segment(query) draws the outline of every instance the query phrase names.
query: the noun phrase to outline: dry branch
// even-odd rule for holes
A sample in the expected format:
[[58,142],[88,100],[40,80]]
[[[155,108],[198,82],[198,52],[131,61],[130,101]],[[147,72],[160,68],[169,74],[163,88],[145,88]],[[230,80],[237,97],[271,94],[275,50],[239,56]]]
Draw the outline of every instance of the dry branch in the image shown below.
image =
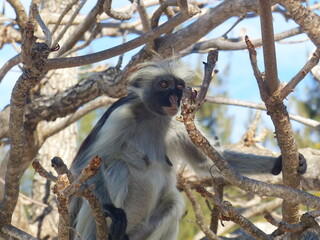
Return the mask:
[[57,180],[57,178],[50,173],[45,170],[37,159],[32,162],[32,166],[39,175],[49,180],[49,181],[56,182]]
[[20,28],[21,33],[23,32],[26,26],[27,20],[28,19],[27,14],[25,10],[23,5],[22,4],[19,0],[8,0],[8,2],[13,8],[16,14],[17,18],[16,20]]
[[136,10],[137,6],[138,5],[137,0],[133,0],[133,1],[130,7],[127,11],[121,12],[116,11],[112,9],[112,0],[106,0],[103,6],[105,13],[109,16],[115,19],[120,20],[129,20],[132,16],[133,12]]
[[2,231],[10,236],[16,238],[14,239],[25,240],[38,240],[38,239],[17,228],[9,224],[7,224],[2,227]]
[[70,230],[69,226],[70,222],[69,212],[68,210],[69,202],[69,198],[64,196],[60,193],[68,187],[70,183],[66,174],[64,174],[58,176],[56,184],[53,189],[53,191],[57,196],[57,203],[59,215],[58,233],[59,239],[64,240],[69,240]]
[[[190,18],[191,16],[179,13],[167,22],[137,38],[115,47],[106,50],[91,54],[79,57],[62,58],[54,59],[48,59],[47,70],[53,69],[66,68],[80,66],[94,63],[116,56],[129,51],[142,45],[153,40],[158,37],[162,34],[165,33]],[[199,12],[194,12],[195,15]]]
[[[72,2],[68,3],[67,7],[66,7],[60,15],[58,19],[55,21],[55,25],[53,29],[52,30],[52,34],[53,36],[61,23],[63,19],[66,15],[79,0],[72,0]],[[52,45],[55,46],[55,44]]]
[[297,224],[292,224],[282,221],[280,221],[280,222],[275,219],[274,219],[272,215],[268,213],[264,214],[267,221],[275,226],[276,226],[283,232],[287,232],[300,233],[304,231],[304,230],[308,228],[319,227],[319,225],[315,219],[315,217],[319,217],[319,212],[317,211],[315,212],[308,212],[304,214],[300,217],[300,222],[296,223]]
[[97,156],[95,156],[89,163],[87,167],[82,170],[81,172],[69,186],[62,190],[61,190],[60,194],[66,198],[75,194],[75,193],[84,182],[92,176],[97,173],[101,164],[102,160],[102,159]]
[[[295,188],[299,188],[300,184],[300,177],[297,172],[299,161],[299,155],[296,143],[293,134],[293,132],[288,113],[281,97],[281,92],[277,90],[271,94],[271,89],[275,89],[275,85],[272,87],[264,79],[258,68],[256,58],[256,52],[254,47],[250,40],[246,36],[246,42],[249,50],[250,58],[254,74],[257,80],[262,100],[266,103],[266,107],[275,127],[275,133],[282,156],[282,165],[283,183],[287,186]],[[299,210],[299,206],[295,203],[289,200],[285,200],[283,204],[283,216],[284,220],[290,223],[294,223],[298,221]],[[271,80],[272,84],[276,84],[275,80]],[[265,65],[266,69],[269,65]],[[275,74],[274,72],[269,74]]]
[[[72,14],[72,15],[68,21],[68,23],[64,25],[63,29],[61,31],[57,37],[56,38],[52,45],[53,47],[58,46],[58,43],[62,38],[72,24],[75,18],[76,18],[83,6],[86,2],[86,0],[82,0],[82,1],[76,9]],[[63,14],[62,12],[61,16]]]
[[271,238],[261,230],[258,228],[246,218],[239,214],[233,206],[227,201],[219,202],[216,200],[214,195],[213,195],[204,188],[200,186],[199,185],[196,189],[197,192],[201,194],[202,197],[204,197],[210,201],[214,206],[218,208],[218,209],[221,214],[221,220],[226,221],[232,221],[236,223],[248,233],[257,239],[267,240],[271,240]]
[[284,86],[281,90],[281,95],[282,99],[286,98],[290,93],[294,91],[295,88],[299,83],[311,70],[314,67],[319,63],[320,54],[320,50],[318,47],[317,49],[309,60],[297,74],[291,79],[289,83]]
[[[247,45],[243,42],[243,38],[241,36],[237,38],[230,38],[220,37],[208,40],[198,42],[188,47],[184,50],[180,52],[180,55],[184,56],[189,54],[192,53],[200,53],[207,52],[209,48],[210,49],[215,48],[213,49],[224,50],[238,50],[247,49]],[[275,35],[274,37],[275,41],[279,41],[302,33],[302,31],[300,27],[299,27],[284,31]],[[262,46],[262,39],[258,38],[260,39],[253,39],[252,42],[256,47]]]
[[263,48],[264,63],[265,69],[265,77],[266,89],[269,95],[273,95],[279,88],[280,82],[278,78],[277,67],[275,47],[274,41],[273,22],[271,7],[271,0],[259,0],[260,12],[261,32],[262,36]]
[[312,11],[312,9],[304,7],[300,1],[283,0],[279,1],[279,0],[275,2],[277,2],[281,5],[287,10],[290,15],[290,16],[296,23],[300,25],[303,31],[307,34],[310,39],[315,45],[316,46],[320,46],[320,31],[319,27],[320,23],[320,16],[316,13]]
[[52,42],[52,36],[50,31],[46,25],[43,21],[40,14],[38,10],[38,6],[36,4],[32,4],[30,8],[31,8],[31,11],[36,21],[39,25],[43,31],[45,35],[45,43],[50,49]]
[[95,220],[97,231],[97,239],[100,240],[105,240],[107,235],[108,235],[108,227],[105,214],[104,213],[102,207],[101,209],[101,204],[97,196],[94,194],[93,189],[90,189],[90,185],[89,187],[83,190],[80,195],[86,198],[89,203],[90,206]]
[[10,154],[5,181],[5,192],[3,201],[0,210],[0,229],[6,224],[10,223],[14,209],[16,205],[19,194],[19,184],[22,173],[21,166],[22,159],[24,155],[25,140],[24,127],[24,115],[27,95],[29,90],[38,83],[43,73],[43,68],[49,53],[49,49],[47,45],[35,42],[34,29],[34,25],[30,22],[28,22],[24,34],[24,40],[22,46],[22,61],[25,65],[24,71],[16,83],[11,96],[11,101],[9,131],[11,147],[10,148]]
[[191,140],[213,161],[215,166],[226,180],[232,184],[248,192],[251,192],[260,196],[271,196],[289,200],[295,203],[307,204],[311,207],[318,209],[320,209],[320,198],[308,193],[300,191],[296,189],[290,188],[280,185],[272,185],[247,178],[247,177],[242,176],[229,167],[227,163],[223,158],[220,153],[215,150],[210,144],[208,140],[202,135],[196,127],[194,123],[195,113],[194,109],[196,109],[198,105],[194,100],[194,95],[191,89],[187,88],[185,91],[184,96],[182,100],[182,110],[181,115],[187,131]]
[[189,184],[185,182],[181,175],[179,176],[178,177],[178,184],[182,189],[183,190],[190,201],[192,205],[196,218],[196,222],[199,227],[201,230],[209,240],[220,240],[220,238],[214,233],[209,229],[208,224],[207,224],[203,213],[199,204],[196,200],[194,195]]
[[20,54],[19,54],[15,56],[10,59],[4,64],[0,70],[0,84],[1,82],[7,73],[15,66],[21,62],[20,58]]
[[[78,41],[83,37],[85,33],[97,20],[97,16],[101,14],[103,10],[103,6],[104,0],[98,0],[96,4],[83,20],[72,33],[72,38],[69,38],[61,47],[59,51],[59,56],[60,56],[75,46]],[[58,69],[55,67],[51,68],[49,69]]]
[[[102,159],[97,156],[95,156],[82,171],[77,177],[73,176],[61,158],[57,157],[52,159],[52,165],[58,174],[58,176],[56,179],[56,184],[53,188],[53,192],[57,195],[57,203],[58,207],[59,217],[58,233],[59,239],[69,239],[69,234],[70,230],[69,223],[70,225],[69,212],[68,207],[70,198],[75,195],[81,197],[85,197],[88,201],[92,210],[96,222],[98,239],[101,240],[105,239],[108,233],[106,218],[104,212],[102,208],[99,200],[96,196],[93,191],[95,186],[87,186],[84,182],[97,173],[101,164]],[[38,161],[34,161],[33,166],[38,173],[42,176],[47,177],[48,173],[43,168]]]

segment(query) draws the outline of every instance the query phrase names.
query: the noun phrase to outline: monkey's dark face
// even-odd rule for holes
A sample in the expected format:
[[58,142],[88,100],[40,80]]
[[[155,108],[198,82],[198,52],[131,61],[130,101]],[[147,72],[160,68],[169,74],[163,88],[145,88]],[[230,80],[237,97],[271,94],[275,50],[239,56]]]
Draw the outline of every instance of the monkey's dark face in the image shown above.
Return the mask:
[[152,82],[153,86],[151,88],[153,90],[145,95],[145,103],[148,108],[152,111],[160,115],[165,116],[172,116],[176,115],[179,109],[181,98],[183,94],[183,91],[185,87],[185,82],[181,79],[175,77],[171,75],[164,76],[158,77]]

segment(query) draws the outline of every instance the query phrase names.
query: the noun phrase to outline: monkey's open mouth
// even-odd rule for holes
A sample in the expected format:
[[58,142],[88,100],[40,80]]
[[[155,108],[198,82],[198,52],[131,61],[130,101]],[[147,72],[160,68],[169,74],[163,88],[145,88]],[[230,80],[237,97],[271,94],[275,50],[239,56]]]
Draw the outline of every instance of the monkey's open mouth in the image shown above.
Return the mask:
[[166,114],[166,115],[171,116],[173,116],[177,114],[178,110],[178,108],[176,107],[163,107],[163,109]]

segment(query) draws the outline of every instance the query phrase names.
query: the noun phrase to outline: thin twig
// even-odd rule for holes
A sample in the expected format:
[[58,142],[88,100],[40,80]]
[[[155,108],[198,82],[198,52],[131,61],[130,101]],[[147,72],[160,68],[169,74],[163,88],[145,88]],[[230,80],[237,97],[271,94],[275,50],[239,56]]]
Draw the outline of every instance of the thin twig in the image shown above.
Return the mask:
[[[56,31],[60,25],[60,24],[62,20],[66,15],[79,0],[73,0],[72,2],[68,3],[67,7],[66,7],[60,15],[57,21],[56,22],[54,27],[52,31],[52,35],[54,35]],[[56,44],[52,45],[55,46],[55,45]]]
[[162,34],[172,29],[176,26],[182,23],[191,17],[187,15],[183,14],[177,14],[177,15],[165,23],[156,28],[137,38],[115,47],[96,53],[78,57],[63,58],[55,59],[48,59],[47,70],[53,69],[75,67],[95,63],[124,53],[142,45],[156,38]]
[[58,236],[60,240],[69,240],[70,228],[68,227],[70,223],[69,210],[68,211],[69,202],[69,198],[62,195],[61,192],[62,191],[68,187],[70,183],[66,174],[62,175],[59,175],[55,186],[53,190],[54,192],[57,196],[57,203],[59,215],[58,232]]
[[41,176],[49,180],[50,181],[55,182],[57,181],[57,177],[54,176],[43,168],[39,161],[40,160],[35,159],[32,163],[32,165],[36,172]]
[[[163,12],[165,12],[168,7],[171,6],[177,6],[177,1],[175,0],[168,0],[164,2],[159,6],[159,7],[153,14],[151,18],[151,28],[153,29],[157,27],[159,23],[159,20]],[[169,19],[170,19],[174,16],[172,15]]]
[[208,53],[207,62],[202,63],[205,65],[204,74],[204,80],[201,86],[199,96],[198,94],[197,100],[199,104],[202,104],[205,100],[206,95],[208,90],[208,88],[212,79],[212,73],[217,61],[218,61],[218,51],[216,50],[212,50]]
[[[232,99],[225,98],[221,97],[215,97],[210,96],[206,97],[206,102],[221,104],[237,106],[245,107],[249,108],[262,110],[267,111],[265,104],[259,104],[247,101]],[[315,120],[302,117],[298,115],[293,114],[289,114],[290,119],[294,120],[309,127],[311,127],[319,131],[320,129],[320,122]]]
[[52,45],[53,47],[58,45],[58,43],[62,38],[66,32],[72,24],[74,20],[77,16],[80,11],[85,3],[86,3],[86,0],[82,0],[82,1],[73,13],[69,20],[68,19],[68,23],[64,25],[63,29],[62,30],[59,34],[57,38],[54,41],[53,45]]
[[94,40],[101,30],[101,25],[100,23],[96,23],[94,26],[90,36],[84,43],[79,45],[60,55],[59,57],[65,57],[72,54],[73,53],[78,51],[90,45],[90,43]]
[[85,167],[72,183],[67,187],[60,192],[61,195],[66,198],[74,194],[79,188],[79,186],[92,176],[97,173],[102,161],[102,160],[100,157],[96,156],[92,158],[87,167]]
[[21,32],[25,29],[26,25],[28,19],[27,14],[23,5],[19,0],[7,0],[7,2],[11,5],[15,12],[17,17],[16,21],[20,28]]
[[274,40],[273,24],[273,20],[271,8],[271,0],[259,0],[260,12],[261,30],[263,45],[263,51],[265,71],[266,76],[265,80],[267,92],[271,95],[277,90],[280,84],[278,77],[276,61],[276,56]]
[[108,227],[105,215],[98,197],[94,194],[93,189],[90,189],[90,185],[89,187],[83,190],[81,194],[82,196],[86,198],[90,206],[95,220],[96,226],[97,236],[97,240],[105,240],[108,235]]
[[284,86],[282,90],[281,88],[281,98],[283,99],[287,97],[290,93],[294,91],[294,89],[299,83],[311,70],[311,69],[319,63],[320,52],[320,48],[316,48],[318,49],[315,51],[310,59],[296,75],[291,79],[289,83]]
[[137,4],[137,0],[133,0],[133,1],[130,7],[127,11],[123,12],[119,12],[112,9],[112,0],[106,0],[103,6],[105,13],[109,16],[115,19],[120,20],[129,20],[132,16],[133,13],[137,7],[138,3]]
[[[201,41],[192,45],[179,53],[180,56],[184,56],[189,54],[192,53],[204,52],[208,53],[208,49],[216,48],[214,49],[223,50],[238,50],[247,49],[247,45],[246,44],[241,37],[237,38],[231,38],[227,39],[220,37],[204,41]],[[284,31],[275,35],[274,37],[276,41],[297,35],[302,33],[302,31],[300,27],[299,27]],[[255,39],[251,40],[252,44],[256,47],[262,46],[262,40],[260,37],[259,39]]]
[[4,64],[0,70],[0,84],[1,82],[7,73],[15,66],[21,62],[20,55],[19,53],[18,55],[16,55],[10,59]]
[[267,100],[269,95],[267,91],[266,91],[264,79],[265,79],[263,75],[260,71],[258,67],[257,60],[257,53],[254,46],[250,40],[248,36],[245,36],[245,40],[249,54],[250,59],[254,74],[255,78],[256,78],[260,93],[261,97],[264,102]]
[[177,0],[177,3],[180,9],[180,11],[185,12],[183,13],[188,14],[189,10],[188,5],[188,1],[186,0]]
[[196,218],[196,222],[199,227],[201,230],[209,240],[220,240],[220,238],[210,230],[207,224],[203,213],[201,209],[200,205],[196,200],[194,195],[188,183],[185,183],[181,176],[179,177],[178,178],[179,186],[182,187],[183,190],[190,201],[192,205]]
[[[53,207],[48,205],[49,204],[45,204],[42,202],[35,200],[20,192],[19,195],[20,198],[26,202],[26,201],[39,206],[42,207],[46,208],[49,207]],[[5,182],[4,179],[3,180],[0,176],[0,181],[4,186]],[[57,210],[56,208],[55,210]]]
[[85,17],[71,34],[69,39],[62,45],[58,53],[59,55],[58,54],[59,57],[67,51],[73,48],[79,40],[80,39],[84,36],[85,32],[97,21],[97,16],[101,14],[103,10],[103,6],[104,0],[98,0],[97,2],[92,9]]
[[[26,99],[30,89],[38,83],[43,72],[43,67],[49,54],[49,50],[45,44],[37,44],[34,34],[34,25],[30,22],[28,22],[25,29],[21,55],[22,59],[25,64],[25,70],[17,81],[13,89],[11,97],[10,106],[9,137],[10,135],[10,151],[9,160],[7,168],[5,182],[4,198],[0,207],[0,229],[6,224],[10,223],[15,206],[16,206],[19,194],[19,185],[22,174],[21,163],[24,157],[25,137],[24,126],[24,122]],[[38,55],[34,55],[36,51]],[[4,236],[0,232],[1,237]]]
[[143,0],[140,0],[137,5],[137,8],[140,18],[143,28],[143,31],[146,32],[150,31],[151,29],[151,27],[149,19],[144,2]]
[[204,197],[210,201],[216,207],[217,207],[220,212],[222,216],[222,220],[232,221],[236,223],[248,233],[252,236],[258,239],[270,240],[271,238],[246,218],[239,214],[234,207],[230,203],[226,201],[220,202],[216,200],[216,196],[215,196],[209,192],[203,187],[200,186],[195,190],[199,193]]
[[[122,65],[124,54],[124,53],[120,55],[117,63],[115,67],[115,68],[120,69]],[[125,31],[123,34],[122,43],[125,43],[127,38],[127,35],[128,31]]]
[[222,35],[223,38],[227,38],[228,33],[234,29],[241,21],[245,19],[245,15],[241,15],[243,16],[240,16],[232,26]]
[[43,21],[38,10],[38,6],[34,4],[31,6],[32,10],[32,11],[37,22],[43,31],[45,35],[45,43],[50,49],[52,42],[52,36],[50,31],[46,25]]
[[14,239],[27,240],[38,240],[38,239],[19,229],[15,227],[10,224],[7,224],[3,226],[1,230],[5,233],[12,237],[16,238]]
[[52,166],[58,174],[59,175],[67,174],[68,180],[71,184],[74,180],[74,177],[70,170],[67,167],[63,160],[59,157],[55,157],[51,160]]

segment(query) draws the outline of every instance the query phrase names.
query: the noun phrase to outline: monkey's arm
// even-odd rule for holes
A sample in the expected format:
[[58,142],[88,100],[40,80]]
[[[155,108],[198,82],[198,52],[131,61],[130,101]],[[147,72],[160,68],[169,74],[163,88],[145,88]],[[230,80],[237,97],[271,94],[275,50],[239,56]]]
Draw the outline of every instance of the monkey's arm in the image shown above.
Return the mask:
[[[279,174],[282,170],[282,160],[281,156],[277,157],[257,155],[253,154],[249,154],[240,152],[232,151],[218,147],[216,147],[214,141],[213,142],[212,146],[216,148],[220,152],[224,158],[229,164],[230,166],[240,173],[245,175],[249,174],[270,173],[275,175]],[[179,133],[177,133],[177,139],[176,149],[184,159],[188,161],[194,169],[198,172],[206,174],[211,170],[211,174],[216,175],[220,174],[218,170],[214,167],[214,163],[206,156],[201,152],[201,150],[194,145],[189,138],[186,131],[181,128]],[[301,153],[299,156],[299,164],[298,173],[302,174],[306,172],[307,164],[304,157]]]

